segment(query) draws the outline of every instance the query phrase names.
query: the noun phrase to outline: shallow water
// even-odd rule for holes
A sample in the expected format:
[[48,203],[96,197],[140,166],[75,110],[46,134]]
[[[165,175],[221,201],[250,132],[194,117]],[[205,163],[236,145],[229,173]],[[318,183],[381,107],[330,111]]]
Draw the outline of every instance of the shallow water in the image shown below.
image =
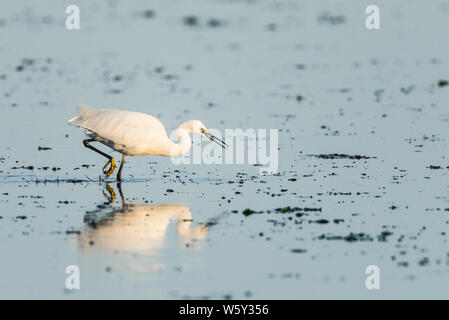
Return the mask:
[[[364,4],[356,1],[202,1],[193,6],[182,1],[157,1],[143,8],[140,1],[110,1],[100,4],[80,1],[81,31],[69,31],[64,28],[65,6],[51,1],[16,1],[0,3],[0,270],[0,298],[216,298],[220,299],[377,298],[448,298],[449,270],[448,230],[449,224],[447,138],[449,87],[440,80],[448,80],[448,47],[449,1],[381,1],[381,31],[368,31],[364,26]],[[173,165],[169,159],[158,157],[133,157],[125,165],[123,182],[118,187],[113,179],[98,180],[105,159],[82,146],[83,132],[67,125],[80,101],[96,108],[124,108],[155,114],[170,131],[186,119],[200,119],[211,128],[279,128],[279,169],[277,175],[261,176],[257,165]],[[380,290],[365,289],[365,267],[373,264],[380,267]],[[65,287],[67,265],[80,266],[80,290],[69,290]],[[352,159],[331,154],[360,155],[368,158]]]

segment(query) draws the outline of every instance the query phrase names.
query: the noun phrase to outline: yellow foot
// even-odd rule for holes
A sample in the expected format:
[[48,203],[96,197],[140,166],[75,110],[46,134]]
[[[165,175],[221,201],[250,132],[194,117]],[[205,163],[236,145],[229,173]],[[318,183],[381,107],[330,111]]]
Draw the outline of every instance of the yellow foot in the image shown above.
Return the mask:
[[106,184],[106,188],[110,195],[110,202],[113,203],[114,203],[116,199],[116,195],[112,187],[108,184],[107,186]]
[[[110,158],[112,159],[108,161],[103,168],[103,170],[104,174],[108,177],[113,173],[117,166],[114,158]],[[109,170],[106,170],[106,169],[110,163],[110,167]]]

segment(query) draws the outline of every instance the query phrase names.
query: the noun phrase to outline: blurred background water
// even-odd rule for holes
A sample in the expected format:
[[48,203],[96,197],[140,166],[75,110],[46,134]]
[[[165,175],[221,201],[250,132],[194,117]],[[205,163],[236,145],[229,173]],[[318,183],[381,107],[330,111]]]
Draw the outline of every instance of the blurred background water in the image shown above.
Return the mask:
[[[1,1],[0,7],[0,298],[215,298],[219,299],[380,298],[448,298],[449,272],[448,228],[449,214],[447,142],[449,117],[448,52],[449,1],[379,1],[381,30],[369,31],[365,27],[367,1],[182,1],[78,1],[82,29],[69,31],[64,27],[66,3],[58,1]],[[173,165],[169,159],[158,157],[135,157],[126,162],[122,187],[124,205],[117,184],[97,181],[105,159],[82,146],[83,132],[67,125],[80,101],[96,108],[119,108],[149,113],[158,117],[170,132],[183,120],[201,119],[207,126],[221,130],[228,128],[274,128],[279,130],[279,173],[261,177],[258,165]],[[365,267],[373,264],[380,267],[380,290],[365,289]],[[80,290],[69,290],[65,287],[66,265],[80,266]],[[336,153],[365,157],[322,156]]]

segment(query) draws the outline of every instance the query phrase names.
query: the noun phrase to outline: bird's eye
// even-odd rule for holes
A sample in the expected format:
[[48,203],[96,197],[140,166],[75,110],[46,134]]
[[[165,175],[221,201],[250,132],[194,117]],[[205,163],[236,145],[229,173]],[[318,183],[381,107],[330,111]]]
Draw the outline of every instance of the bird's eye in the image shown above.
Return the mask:
[[200,129],[201,133],[204,133],[206,131],[204,130],[206,129],[202,128]]

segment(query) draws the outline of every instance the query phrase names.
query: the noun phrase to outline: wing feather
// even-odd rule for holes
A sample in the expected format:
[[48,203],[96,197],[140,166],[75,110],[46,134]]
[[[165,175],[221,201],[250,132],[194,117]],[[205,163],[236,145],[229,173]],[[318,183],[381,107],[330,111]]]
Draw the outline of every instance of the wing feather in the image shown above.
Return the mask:
[[165,128],[159,120],[148,114],[137,112],[109,109],[92,109],[84,105],[78,105],[78,115],[68,121],[70,125],[84,129],[88,135],[96,138],[102,142],[118,151],[128,154],[141,154],[144,149],[154,149],[153,152],[167,147],[162,144],[168,140]]

